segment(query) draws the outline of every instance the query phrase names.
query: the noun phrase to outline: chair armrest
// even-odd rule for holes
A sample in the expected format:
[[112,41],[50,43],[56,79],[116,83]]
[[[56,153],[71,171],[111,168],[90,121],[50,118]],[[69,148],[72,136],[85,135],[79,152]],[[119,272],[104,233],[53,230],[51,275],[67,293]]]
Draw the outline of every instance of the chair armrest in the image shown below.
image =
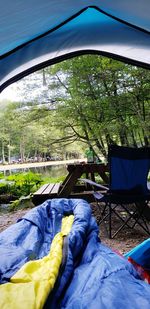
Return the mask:
[[94,196],[96,200],[102,200],[104,197],[104,195],[99,192],[93,192],[93,196]]
[[97,183],[89,179],[84,178],[80,178],[77,180],[79,180],[91,185],[91,186],[95,186],[102,189],[109,190],[109,188],[100,184]]

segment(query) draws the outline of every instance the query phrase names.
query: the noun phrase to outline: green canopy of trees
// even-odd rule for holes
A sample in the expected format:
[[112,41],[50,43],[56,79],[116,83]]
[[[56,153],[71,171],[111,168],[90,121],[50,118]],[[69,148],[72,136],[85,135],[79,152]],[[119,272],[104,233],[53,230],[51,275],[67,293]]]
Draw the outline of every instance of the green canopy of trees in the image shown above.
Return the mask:
[[98,157],[106,159],[108,146],[111,143],[136,147],[141,146],[148,146],[150,141],[150,101],[149,90],[150,72],[144,69],[122,63],[111,59],[93,55],[81,56],[65,61],[34,74],[34,90],[40,86],[36,82],[36,77],[40,75],[43,81],[46,86],[43,92],[41,84],[41,95],[40,102],[43,107],[39,107],[37,97],[32,103],[32,90],[30,86],[30,77],[26,78],[22,90],[25,97],[28,93],[28,100],[21,103],[8,106],[6,110],[0,114],[0,143],[1,155],[4,162],[7,153],[8,162],[12,154],[18,155],[23,161],[25,157],[33,156],[37,156],[41,154],[45,156],[50,153],[66,154],[68,152],[83,152],[87,146],[91,146]]

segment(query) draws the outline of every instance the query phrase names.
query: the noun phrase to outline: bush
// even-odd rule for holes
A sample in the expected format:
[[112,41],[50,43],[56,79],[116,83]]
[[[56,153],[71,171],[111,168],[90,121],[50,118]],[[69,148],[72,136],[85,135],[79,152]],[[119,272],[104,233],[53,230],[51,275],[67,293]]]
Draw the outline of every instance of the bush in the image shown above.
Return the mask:
[[19,173],[10,175],[5,177],[4,182],[0,183],[0,197],[1,201],[4,200],[3,196],[6,195],[5,198],[5,203],[10,203],[8,210],[9,211],[13,211],[19,209],[31,208],[35,206],[32,202],[32,193],[36,191],[39,187],[45,183],[48,183],[53,182],[51,183],[62,182],[65,178],[65,176],[63,176],[55,178],[46,177],[42,177],[42,175],[37,173],[28,172],[26,173]]
[[24,196],[26,196],[35,191],[40,184],[42,183],[42,179],[40,174],[36,173],[37,174],[30,172],[26,173],[22,173],[11,175],[7,177],[7,181],[11,182],[11,184],[9,188],[9,192],[19,197]]
[[22,197],[16,200],[11,202],[9,206],[9,211],[11,212],[15,211],[19,209],[25,209],[32,208],[36,205],[33,204],[30,196],[26,196],[28,197]]
[[66,177],[66,175],[62,176],[60,176],[56,178],[55,176],[55,178],[49,177],[44,177],[42,183],[42,184],[49,183],[59,183],[64,181]]
[[2,182],[4,183],[0,183],[0,194],[6,194],[10,192],[10,185],[6,182]]
[[3,172],[0,172],[0,179],[3,179],[4,177],[4,176]]

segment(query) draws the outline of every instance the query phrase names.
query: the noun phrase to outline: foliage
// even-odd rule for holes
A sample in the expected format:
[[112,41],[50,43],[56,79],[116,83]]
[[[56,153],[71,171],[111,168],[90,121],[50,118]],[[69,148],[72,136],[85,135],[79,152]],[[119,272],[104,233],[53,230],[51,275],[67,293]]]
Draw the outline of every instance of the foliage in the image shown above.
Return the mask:
[[6,182],[2,182],[1,184],[0,182],[0,194],[7,194],[8,193],[10,189],[10,185]]
[[54,177],[56,178],[48,177],[44,177],[42,181],[42,184],[51,183],[59,183],[63,182],[66,176],[67,175],[62,175],[64,176]]
[[66,175],[61,176],[57,177],[53,178],[55,177],[42,176],[42,174],[41,174],[29,172],[27,173],[19,173],[15,174],[5,177],[5,181],[0,183],[0,194],[6,194],[8,193],[13,195],[17,197],[25,198],[25,196],[28,196],[34,192],[42,185],[48,183],[58,183],[63,182],[66,176]]
[[[27,172],[29,173],[19,173],[15,174],[5,177],[4,182],[0,183],[0,199],[5,201],[5,204],[10,202],[8,209],[8,211],[12,211],[20,209],[31,208],[35,206],[32,202],[32,193],[38,189],[42,184],[52,182],[52,183],[61,182],[65,179],[65,176],[61,176],[56,178],[42,176],[42,175],[37,173],[35,174],[31,172]],[[5,200],[4,197],[3,196],[5,196]]]
[[62,120],[61,125],[63,130],[70,131],[70,136],[75,136],[81,141],[91,145],[97,154],[106,157],[107,153],[108,144],[113,143],[129,146],[145,146],[149,145],[149,118],[150,114],[149,89],[150,72],[143,69],[132,66],[107,58],[96,56],[81,56],[59,64],[54,67],[53,71],[58,77],[59,84],[64,86],[66,93],[64,104],[59,105],[57,117]]
[[13,211],[20,209],[33,208],[34,206],[34,205],[31,200],[31,196],[30,195],[26,197],[22,197],[18,199],[17,198],[14,202],[13,200],[9,206],[9,210],[10,212]]
[[[92,55],[86,55],[71,59],[50,67],[44,70],[44,78],[46,82],[46,88],[42,86],[43,70],[36,73],[35,72],[31,84],[31,76],[25,79],[22,84],[24,99],[22,102],[7,105],[6,109],[0,111],[0,155],[3,162],[11,162],[11,157],[18,158],[22,161],[27,161],[31,158],[42,159],[46,160],[47,157],[52,157],[56,155],[62,159],[70,158],[69,155],[78,156],[84,153],[86,148],[90,146],[92,147],[96,156],[100,159],[107,161],[107,152],[109,143],[116,143],[122,145],[138,147],[139,146],[149,146],[150,142],[150,100],[149,93],[150,71],[104,57]],[[35,190],[43,183],[64,181],[64,176],[58,179],[47,178],[43,179],[41,175],[29,173],[18,174],[7,177],[8,183],[0,183],[0,194],[9,192],[19,198],[22,196],[27,196]],[[33,90],[40,90],[33,100]],[[12,208],[18,207],[16,202]],[[0,180],[4,175],[0,173]]]
[[[150,142],[150,138],[149,134],[150,128],[149,120],[150,114],[149,84],[150,78],[150,71],[104,57],[92,55],[86,55],[71,59],[50,67],[44,70],[44,79],[46,82],[46,88],[42,86],[43,74],[43,70],[34,74],[31,82],[31,76],[25,79],[22,83],[22,91],[24,95],[24,101],[7,106],[5,110],[0,112],[0,151],[3,162],[10,162],[12,156],[19,158],[22,161],[27,160],[31,157],[38,158],[43,158],[50,157],[57,154],[62,158],[66,158],[67,153],[83,154],[86,147],[91,145],[97,157],[107,160],[107,154],[108,144],[113,143],[130,146],[148,146]],[[32,89],[36,90],[37,96],[32,99],[33,95]],[[39,93],[41,90],[41,97]]]
[[3,172],[0,172],[0,179],[3,179],[4,177],[4,176]]
[[11,175],[7,177],[7,180],[12,182],[11,186],[10,187],[10,193],[14,194],[14,195],[19,197],[22,196],[27,196],[32,192],[36,190],[38,186],[42,183],[42,179],[40,174],[35,174],[31,172],[27,172],[29,173],[22,173]]

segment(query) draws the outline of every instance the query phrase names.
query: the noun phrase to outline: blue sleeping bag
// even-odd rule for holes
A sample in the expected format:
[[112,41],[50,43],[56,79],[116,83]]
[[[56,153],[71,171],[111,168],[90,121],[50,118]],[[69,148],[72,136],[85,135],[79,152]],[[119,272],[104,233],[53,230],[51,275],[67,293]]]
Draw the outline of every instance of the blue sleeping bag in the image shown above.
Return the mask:
[[31,210],[15,224],[11,226],[0,234],[0,279],[1,285],[8,284],[12,276],[14,276],[18,270],[31,260],[39,260],[46,256],[50,251],[54,237],[60,231],[63,218],[69,215],[74,215],[74,222],[68,235],[64,237],[61,266],[54,287],[45,301],[44,308],[54,309],[104,309],[108,308],[115,309],[142,309],[150,309],[150,287],[146,282],[142,281],[134,268],[125,258],[118,255],[106,246],[101,243],[98,236],[99,230],[95,220],[92,215],[90,206],[86,201],[79,199],[58,199],[48,200],[41,205]]

